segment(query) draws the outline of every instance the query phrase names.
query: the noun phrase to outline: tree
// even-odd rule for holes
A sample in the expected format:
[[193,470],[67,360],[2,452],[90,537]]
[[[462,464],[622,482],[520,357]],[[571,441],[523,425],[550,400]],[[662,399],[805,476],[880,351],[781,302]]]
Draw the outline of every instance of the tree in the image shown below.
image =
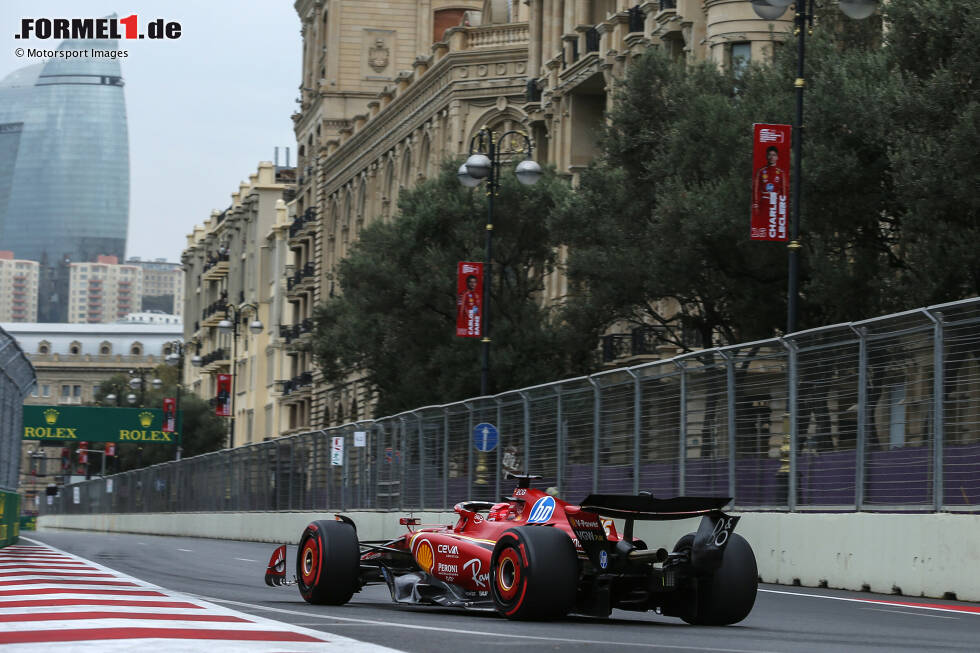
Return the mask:
[[[181,392],[180,403],[183,422],[182,446],[183,456],[187,457],[218,450],[223,447],[227,433],[227,425],[224,419],[215,415],[208,402],[191,393]],[[115,472],[126,471],[168,461],[175,459],[176,445],[154,444],[145,445],[130,442],[117,444],[116,460],[112,462],[107,461],[107,468]],[[144,394],[143,406],[150,408],[161,408],[163,397],[176,397],[177,369],[166,365],[159,365],[146,375],[147,388]],[[95,405],[129,407],[126,397],[130,392],[139,396],[139,391],[130,387],[130,376],[117,373],[102,383],[95,397]],[[90,460],[89,467],[92,472],[100,467],[101,461]],[[155,378],[162,380],[161,388],[153,388],[149,381]],[[112,393],[117,397],[116,401],[107,401],[106,397]]]
[[[808,38],[801,234],[800,329],[857,319],[971,295],[980,291],[980,254],[972,245],[980,231],[980,174],[973,162],[980,142],[980,111],[977,100],[980,58],[970,44],[978,8],[969,0],[893,0],[885,8],[889,29],[882,34],[880,21],[854,22],[833,11],[823,11],[813,36]],[[769,63],[749,67],[737,80],[710,64],[686,67],[653,48],[636,61],[619,87],[599,157],[583,175],[580,194],[560,214],[557,225],[569,246],[568,274],[574,292],[566,316],[584,336],[593,339],[614,324],[662,325],[662,339],[687,347],[738,342],[771,336],[785,325],[786,257],[784,245],[748,241],[751,123],[792,121],[795,48],[781,47]]]
[[[356,371],[377,395],[376,411],[384,415],[428,404],[448,402],[480,394],[480,339],[455,338],[457,261],[483,261],[486,207],[484,188],[464,189],[455,175],[459,162],[444,164],[438,177],[400,193],[398,216],[391,222],[376,221],[365,228],[335,272],[342,293],[316,308],[313,350],[328,384],[344,384]],[[569,197],[569,189],[551,170],[533,187],[523,187],[505,165],[495,206],[492,302],[492,350],[490,375],[493,393],[557,378],[567,370],[569,359],[553,311],[541,304],[545,276],[554,269],[556,243],[548,216]]]

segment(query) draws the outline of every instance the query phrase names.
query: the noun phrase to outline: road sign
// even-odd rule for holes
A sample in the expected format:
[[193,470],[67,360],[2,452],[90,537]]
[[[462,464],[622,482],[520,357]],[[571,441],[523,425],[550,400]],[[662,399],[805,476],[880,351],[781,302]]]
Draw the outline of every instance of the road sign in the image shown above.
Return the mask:
[[480,423],[474,427],[473,434],[474,445],[477,450],[483,452],[488,452],[492,451],[496,448],[499,437],[498,431],[494,425],[487,423]]

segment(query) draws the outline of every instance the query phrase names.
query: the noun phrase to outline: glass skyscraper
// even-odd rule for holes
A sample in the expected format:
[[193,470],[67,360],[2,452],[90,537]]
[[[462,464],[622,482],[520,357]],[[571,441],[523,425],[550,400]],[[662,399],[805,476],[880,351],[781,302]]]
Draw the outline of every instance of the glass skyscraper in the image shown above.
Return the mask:
[[[129,194],[128,131],[120,61],[109,58],[56,58],[17,70],[0,81],[0,250],[12,250],[16,258],[34,260],[42,264],[38,310],[40,321],[63,321],[67,320],[68,266],[71,262],[95,261],[98,255],[113,255],[124,261],[128,222]],[[117,41],[68,41],[61,42],[59,50],[117,50]]]

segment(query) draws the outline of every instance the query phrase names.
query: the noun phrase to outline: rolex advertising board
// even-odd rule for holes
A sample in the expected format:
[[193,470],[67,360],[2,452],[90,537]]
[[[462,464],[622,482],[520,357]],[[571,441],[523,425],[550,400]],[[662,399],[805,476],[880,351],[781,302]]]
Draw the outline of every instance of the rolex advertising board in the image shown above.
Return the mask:
[[176,430],[172,432],[164,430],[164,412],[158,409],[134,408],[24,405],[23,410],[23,440],[50,440],[100,442],[131,442],[172,444],[177,442],[182,426],[182,411],[176,411]]

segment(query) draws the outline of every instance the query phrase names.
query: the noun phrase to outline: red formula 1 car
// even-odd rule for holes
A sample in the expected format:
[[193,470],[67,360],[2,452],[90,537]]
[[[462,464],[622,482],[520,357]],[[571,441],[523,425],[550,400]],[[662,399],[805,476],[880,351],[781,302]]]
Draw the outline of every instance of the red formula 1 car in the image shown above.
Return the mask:
[[[273,587],[297,584],[304,599],[313,604],[342,605],[365,585],[385,583],[394,602],[465,608],[491,608],[511,619],[558,619],[569,613],[607,617],[613,608],[638,611],[653,610],[694,624],[727,625],[743,620],[753,608],[758,584],[756,560],[747,540],[732,532],[739,518],[720,511],[731,499],[682,497],[660,500],[648,495],[590,495],[577,506],[530,487],[531,476],[514,476],[519,482],[513,494],[500,503],[474,501],[458,503],[454,509],[460,518],[454,526],[419,527],[416,519],[402,518],[407,533],[388,541],[358,541],[355,523],[345,516],[310,523],[300,538],[295,581],[286,579],[286,546],[275,550],[264,580]],[[681,537],[670,552],[663,548],[650,548],[632,535],[634,520],[671,520],[702,517],[697,531]],[[618,534],[612,518],[624,519],[624,532]]]

